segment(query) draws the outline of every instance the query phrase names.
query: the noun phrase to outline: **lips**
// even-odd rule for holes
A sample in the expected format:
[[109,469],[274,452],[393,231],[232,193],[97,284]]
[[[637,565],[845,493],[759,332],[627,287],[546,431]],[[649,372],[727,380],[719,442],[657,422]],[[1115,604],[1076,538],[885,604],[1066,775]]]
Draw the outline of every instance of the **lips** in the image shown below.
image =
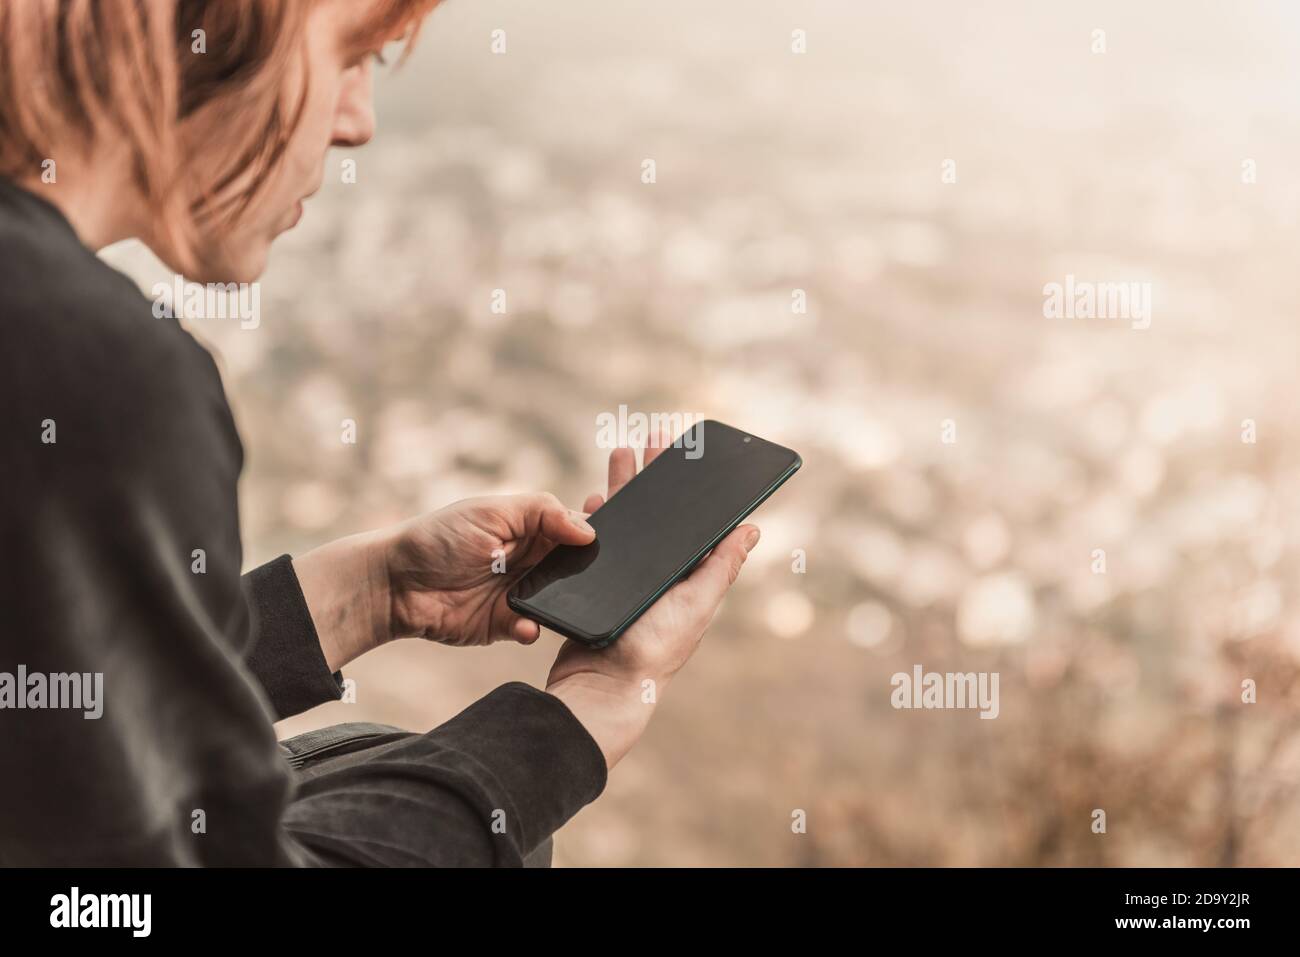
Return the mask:
[[304,203],[318,192],[320,188],[320,183],[314,189],[303,197],[295,204],[293,217],[289,229],[297,225],[302,219],[304,212]]

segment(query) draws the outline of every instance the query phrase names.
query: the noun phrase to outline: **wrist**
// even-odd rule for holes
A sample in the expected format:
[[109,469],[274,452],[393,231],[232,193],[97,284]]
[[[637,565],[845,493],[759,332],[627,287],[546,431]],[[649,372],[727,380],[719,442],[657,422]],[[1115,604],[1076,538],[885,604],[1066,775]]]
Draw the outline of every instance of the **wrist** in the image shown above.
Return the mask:
[[328,666],[333,671],[391,639],[391,603],[388,568],[389,535],[383,530],[349,536],[326,544],[292,560]]
[[592,672],[579,672],[549,683],[546,690],[565,704],[593,738],[605,757],[607,768],[612,769],[641,737],[649,723],[656,705],[657,687],[653,693],[638,684]]

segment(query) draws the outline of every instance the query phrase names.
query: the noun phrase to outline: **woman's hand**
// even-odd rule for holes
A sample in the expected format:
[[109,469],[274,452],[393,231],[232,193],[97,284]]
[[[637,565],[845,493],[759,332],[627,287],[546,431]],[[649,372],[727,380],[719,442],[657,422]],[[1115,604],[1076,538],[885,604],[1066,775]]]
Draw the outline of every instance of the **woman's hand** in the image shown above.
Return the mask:
[[557,544],[584,545],[594,541],[595,533],[582,514],[566,508],[553,494],[487,496],[465,500],[404,524],[396,535],[387,560],[391,610],[391,631],[394,637],[420,637],[455,646],[482,645],[506,639],[528,644],[540,637],[539,625],[514,613],[507,605],[507,590]]
[[420,637],[453,645],[481,645],[503,640],[531,643],[541,634],[538,625],[513,613],[507,605],[506,592],[519,578],[557,544],[585,545],[595,536],[583,515],[568,509],[552,494],[532,494],[471,498],[390,528],[337,540],[294,559],[294,565],[327,662],[332,671],[393,638]]
[[[594,650],[568,640],[561,649],[548,678],[547,691],[563,700],[600,746],[611,769],[644,732],[660,694],[697,648],[721,601],[759,538],[759,528],[749,524],[740,526],[720,542],[687,578],[672,587],[611,645]],[[635,457],[631,449],[617,449],[611,454],[609,466],[609,495],[614,496],[636,473]],[[644,454],[648,465],[668,443],[665,436],[651,440]],[[604,503],[599,493],[589,497],[583,508],[590,514]]]

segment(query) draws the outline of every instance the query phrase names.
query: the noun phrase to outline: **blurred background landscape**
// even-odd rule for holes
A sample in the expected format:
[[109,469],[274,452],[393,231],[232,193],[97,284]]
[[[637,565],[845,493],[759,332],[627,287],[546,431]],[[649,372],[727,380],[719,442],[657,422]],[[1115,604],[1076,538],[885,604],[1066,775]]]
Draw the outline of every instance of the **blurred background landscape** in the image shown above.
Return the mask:
[[[207,319],[190,327],[218,356],[248,455],[241,493],[247,566],[480,493],[550,489],[575,506],[605,483],[595,417],[618,410],[702,412],[800,450],[805,468],[756,515],[765,535],[695,658],[667,692],[647,736],[555,841],[558,865],[1295,865],[1300,854],[1300,318],[1296,312],[1300,147],[1300,11],[1285,2],[990,2],[449,0],[431,17],[410,62],[377,78],[379,136],[362,152],[335,155],[302,224],[278,244],[262,287],[260,327]],[[542,685],[559,640],[549,633],[536,646],[456,650],[406,640],[349,666],[359,700],[327,705],[278,726],[282,736],[342,720],[374,720],[426,731],[509,679]],[[998,671],[1001,714],[892,709],[890,676],[919,664],[929,671]],[[1152,283],[1153,322],[1044,318],[1043,285],[1066,277]],[[106,257],[148,288],[168,276],[139,246],[116,246]],[[337,175],[344,155],[357,159],[355,185]],[[356,445],[339,441],[346,418],[357,421]],[[791,833],[794,810],[807,812],[807,834]],[[491,311],[493,289],[506,290],[507,313]],[[807,53],[791,52],[793,30],[806,30]],[[1106,810],[1107,833],[1093,834],[1093,809]],[[1241,702],[1245,679],[1256,682],[1258,703]],[[791,310],[793,290],[806,291],[807,313]],[[657,182],[642,183],[643,160],[655,160]]]

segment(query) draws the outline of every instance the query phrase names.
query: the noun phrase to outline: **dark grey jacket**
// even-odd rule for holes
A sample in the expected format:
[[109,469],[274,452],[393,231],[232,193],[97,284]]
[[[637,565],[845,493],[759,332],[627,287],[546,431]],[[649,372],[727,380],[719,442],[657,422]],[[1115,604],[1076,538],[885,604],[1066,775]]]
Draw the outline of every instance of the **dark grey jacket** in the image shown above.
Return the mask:
[[[288,557],[242,577],[236,486],[244,454],[212,357],[173,320],[157,319],[136,286],[86,249],[56,207],[0,177],[0,829],[0,865],[268,865],[330,863],[518,864],[603,788],[607,770],[593,739],[558,699],[523,684],[505,685],[438,729],[394,743],[378,759],[313,779],[305,795],[276,742],[272,721],[339,696],[339,676],[330,674]],[[54,707],[56,693],[36,694],[44,675],[102,674],[102,716],[88,719],[86,707]],[[195,549],[205,552],[206,572],[193,573]],[[66,705],[73,685],[58,688]]]

